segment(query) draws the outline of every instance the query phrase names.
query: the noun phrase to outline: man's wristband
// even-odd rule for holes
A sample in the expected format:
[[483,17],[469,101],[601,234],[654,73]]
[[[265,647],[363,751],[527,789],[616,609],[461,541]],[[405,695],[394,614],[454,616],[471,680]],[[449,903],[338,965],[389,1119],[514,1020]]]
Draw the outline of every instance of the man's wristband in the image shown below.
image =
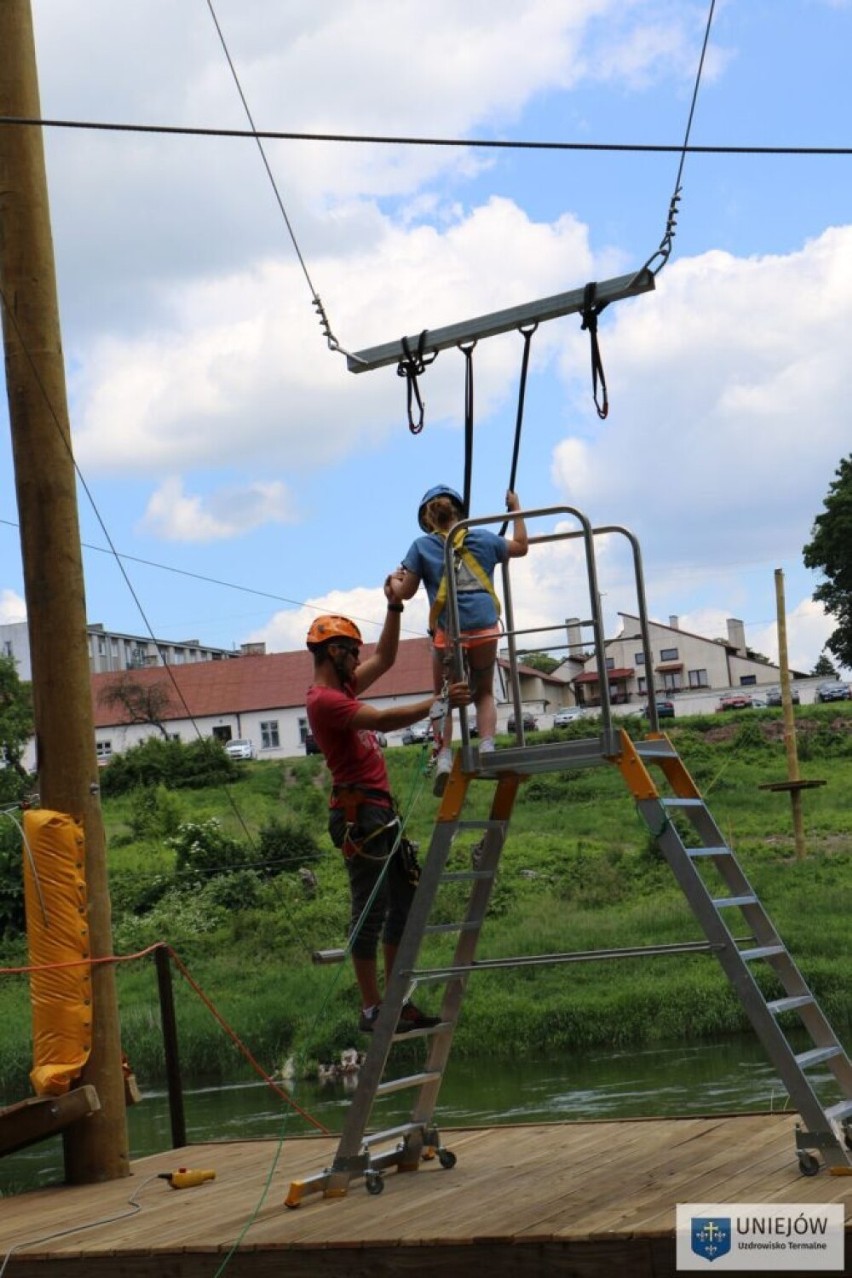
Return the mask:
[[387,612],[404,613],[404,605],[401,603],[387,603]]

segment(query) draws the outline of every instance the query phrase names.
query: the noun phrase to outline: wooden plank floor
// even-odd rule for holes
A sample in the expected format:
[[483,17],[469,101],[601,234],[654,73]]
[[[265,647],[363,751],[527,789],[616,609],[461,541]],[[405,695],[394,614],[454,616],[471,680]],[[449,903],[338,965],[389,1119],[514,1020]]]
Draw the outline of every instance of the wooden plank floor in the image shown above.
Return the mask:
[[[446,1170],[434,1159],[412,1175],[388,1171],[381,1196],[367,1195],[362,1180],[354,1180],[346,1197],[337,1201],[310,1194],[296,1211],[282,1205],[291,1181],[321,1171],[332,1159],[337,1141],[318,1137],[195,1146],[136,1161],[132,1178],[100,1185],[44,1189],[0,1202],[0,1272],[3,1278],[242,1278],[419,1274],[439,1270],[443,1278],[486,1265],[492,1278],[508,1275],[573,1275],[577,1278],[663,1278],[674,1273],[674,1204],[693,1201],[847,1203],[847,1250],[852,1256],[852,1176],[801,1176],[795,1156],[794,1116],[763,1114],[463,1129],[443,1134],[444,1144],[457,1155],[456,1167]],[[180,1167],[214,1169],[216,1180],[177,1191],[157,1176]]]

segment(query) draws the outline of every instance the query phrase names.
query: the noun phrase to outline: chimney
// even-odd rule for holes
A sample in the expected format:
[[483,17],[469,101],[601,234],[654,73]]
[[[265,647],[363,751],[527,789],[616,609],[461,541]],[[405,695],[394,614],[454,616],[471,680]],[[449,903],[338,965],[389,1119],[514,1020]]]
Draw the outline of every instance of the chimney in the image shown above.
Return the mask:
[[727,622],[728,642],[737,649],[739,655],[746,655],[746,647],[744,627],[744,623],[738,619],[728,618]]
[[679,630],[679,617],[676,615],[670,615],[669,620],[669,627],[674,630]]
[[266,655],[266,643],[262,642],[257,642],[243,643],[240,647],[240,652],[242,656],[249,656]]
[[568,648],[568,658],[572,658],[576,659],[580,658],[583,652],[583,644],[580,619],[575,617],[567,618],[565,623],[566,627]]

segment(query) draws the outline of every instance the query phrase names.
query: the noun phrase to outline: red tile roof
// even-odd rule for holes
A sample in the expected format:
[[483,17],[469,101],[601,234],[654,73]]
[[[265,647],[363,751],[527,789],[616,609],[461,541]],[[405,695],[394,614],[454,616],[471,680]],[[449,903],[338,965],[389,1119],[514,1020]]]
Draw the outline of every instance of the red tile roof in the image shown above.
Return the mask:
[[[131,722],[131,718],[120,705],[110,706],[105,698],[105,692],[126,674],[142,687],[161,686],[170,694],[163,719],[202,718],[229,713],[304,707],[307,688],[312,681],[313,661],[311,654],[307,650],[178,665],[146,667],[126,672],[101,673],[91,676],[95,726],[101,728]],[[432,689],[430,641],[426,637],[400,642],[396,664],[368,689],[367,699],[428,696]],[[363,656],[369,656],[376,645],[364,645]]]

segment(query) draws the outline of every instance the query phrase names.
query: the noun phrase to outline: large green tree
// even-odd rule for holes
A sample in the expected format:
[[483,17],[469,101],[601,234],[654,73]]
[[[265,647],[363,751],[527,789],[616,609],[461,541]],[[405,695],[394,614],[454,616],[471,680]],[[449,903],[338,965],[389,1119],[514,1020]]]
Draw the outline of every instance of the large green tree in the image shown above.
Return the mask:
[[819,571],[824,578],[813,593],[814,600],[822,603],[838,624],[825,645],[844,667],[852,667],[852,454],[840,462],[823,503],[824,511],[815,518],[810,542],[803,548],[804,563],[809,568]]
[[[17,674],[16,663],[13,657],[2,656],[0,660],[0,754],[11,783],[13,777],[23,781],[28,780],[28,774],[23,765],[23,755],[34,731],[31,692],[30,684],[22,682]],[[10,792],[18,788],[13,784],[0,786],[0,792],[3,798],[18,797]]]

